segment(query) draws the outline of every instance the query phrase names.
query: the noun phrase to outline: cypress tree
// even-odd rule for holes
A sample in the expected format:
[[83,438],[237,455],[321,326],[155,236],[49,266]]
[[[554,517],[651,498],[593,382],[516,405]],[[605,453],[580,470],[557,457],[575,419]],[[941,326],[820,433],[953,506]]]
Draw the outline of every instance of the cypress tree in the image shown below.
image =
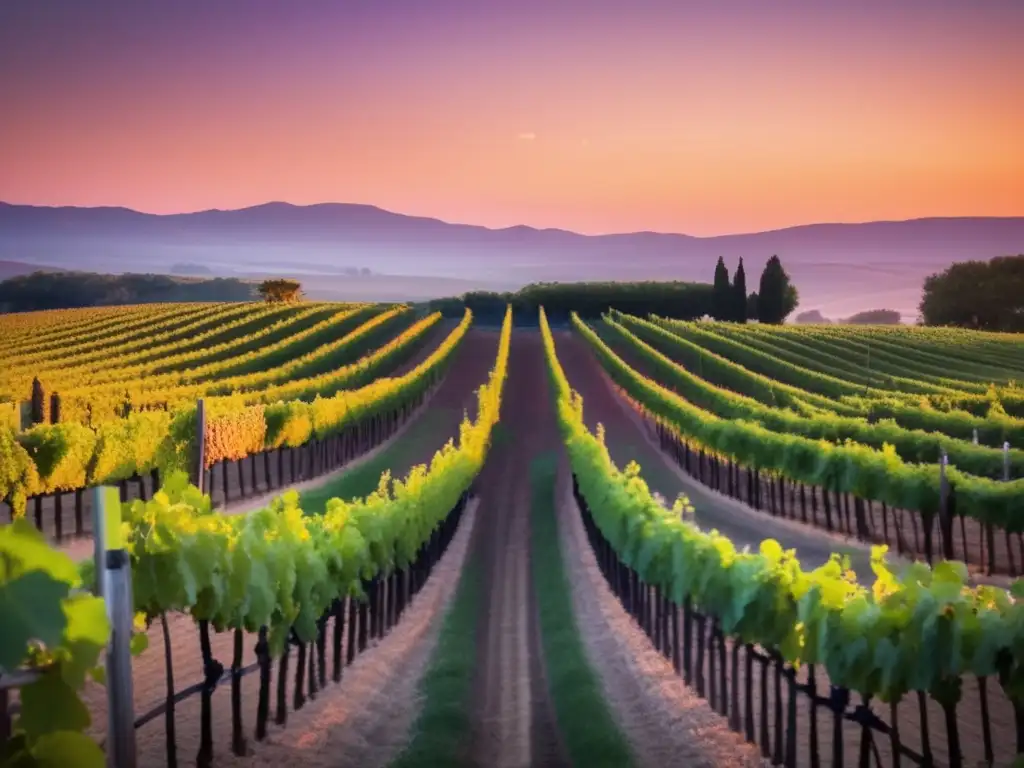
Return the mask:
[[720,255],[717,263],[714,276],[713,297],[713,316],[716,320],[723,321],[730,320],[733,313],[731,308],[732,296],[729,273],[723,259]]
[[32,383],[31,398],[30,417],[32,425],[40,424],[46,422],[45,405],[45,397],[42,385],[37,376]]
[[745,276],[745,272],[742,258],[740,258],[738,266],[733,279],[732,290],[732,315],[731,319],[736,322],[745,323],[747,319],[747,296]]

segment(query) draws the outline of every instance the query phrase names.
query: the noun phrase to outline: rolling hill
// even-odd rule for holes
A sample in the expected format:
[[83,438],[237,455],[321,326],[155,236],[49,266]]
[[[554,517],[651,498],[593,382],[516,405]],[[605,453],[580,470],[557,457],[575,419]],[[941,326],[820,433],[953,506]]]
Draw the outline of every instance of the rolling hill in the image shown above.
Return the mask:
[[765,232],[706,237],[648,232],[590,236],[562,230],[520,226],[496,229],[399,214],[368,205],[334,203],[304,206],[275,202],[237,210],[215,210],[157,216],[122,208],[43,207],[0,203],[0,258],[93,271],[165,271],[182,260],[203,265],[214,274],[240,276],[286,273],[299,276],[333,275],[343,280],[346,269],[369,267],[376,274],[414,278],[425,275],[462,280],[468,287],[505,290],[536,281],[595,279],[656,279],[711,280],[715,258],[723,254],[732,269],[740,256],[747,261],[748,285],[755,286],[763,261],[778,253],[801,291],[803,309],[819,308],[827,314],[844,315],[875,306],[893,306],[909,316],[915,313],[923,277],[958,261],[1024,252],[1024,217],[990,218],[981,217],[939,218],[853,224],[814,224]]

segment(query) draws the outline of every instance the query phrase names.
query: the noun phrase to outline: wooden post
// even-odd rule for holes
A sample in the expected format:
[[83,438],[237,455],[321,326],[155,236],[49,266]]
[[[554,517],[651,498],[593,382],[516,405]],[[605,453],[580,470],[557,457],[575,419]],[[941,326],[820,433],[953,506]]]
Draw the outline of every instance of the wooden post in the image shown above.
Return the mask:
[[1003,445],[1003,480],[1007,482],[1010,480],[1010,462],[1009,451],[1010,445],[1007,440]]
[[952,533],[953,527],[949,500],[950,488],[947,475],[948,457],[946,450],[942,449],[940,461],[940,504],[939,517],[942,534],[942,540],[943,556],[947,559],[953,559]]
[[196,472],[195,485],[201,492],[205,493],[205,437],[206,425],[204,400],[201,398],[197,401],[196,420]]

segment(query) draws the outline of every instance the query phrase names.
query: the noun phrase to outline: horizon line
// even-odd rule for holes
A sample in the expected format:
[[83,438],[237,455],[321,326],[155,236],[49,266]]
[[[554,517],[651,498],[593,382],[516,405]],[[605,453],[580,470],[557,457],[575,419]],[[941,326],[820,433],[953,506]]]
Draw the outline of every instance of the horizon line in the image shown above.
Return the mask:
[[235,208],[210,208],[164,213],[142,210],[124,205],[84,205],[15,203],[0,199],[0,206],[34,208],[38,209],[119,210],[140,215],[164,218],[174,216],[186,216],[207,213],[233,213],[271,206],[287,206],[293,208],[310,208],[332,206],[342,206],[354,208],[368,208],[392,215],[441,223],[450,226],[474,227],[492,232],[503,232],[518,229],[527,229],[537,232],[562,233],[587,238],[610,237],[624,237],[642,235],[670,237],[683,237],[696,240],[705,240],[723,237],[770,234],[796,229],[830,226],[860,226],[872,224],[901,224],[926,221],[975,219],[996,220],[1024,219],[1024,214],[1012,216],[962,215],[958,216],[924,216],[905,219],[880,219],[845,222],[839,221],[809,222],[762,230],[720,233],[711,235],[694,235],[682,232],[670,232],[650,230],[639,230],[623,232],[587,233],[556,227],[538,227],[523,223],[500,227],[491,227],[486,225],[455,221],[420,214],[404,213],[370,203],[327,201],[305,204],[300,204],[282,200],[273,200]]

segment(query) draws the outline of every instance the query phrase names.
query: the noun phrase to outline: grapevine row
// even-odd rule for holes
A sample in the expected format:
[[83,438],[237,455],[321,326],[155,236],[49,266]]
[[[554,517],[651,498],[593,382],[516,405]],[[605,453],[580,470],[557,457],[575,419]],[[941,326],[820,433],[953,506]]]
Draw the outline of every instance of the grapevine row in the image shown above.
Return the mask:
[[971,440],[976,429],[980,442],[990,446],[1001,446],[1006,439],[1021,445],[1020,436],[1024,435],[1024,420],[1013,418],[990,407],[987,416],[979,417],[965,411],[942,411],[911,404],[897,393],[859,388],[839,378],[815,372],[788,362],[779,355],[768,354],[730,341],[709,331],[692,328],[683,329],[675,322],[656,319],[656,323],[663,328],[698,345],[711,350],[736,364],[798,388],[836,399],[848,405],[862,404],[865,416],[873,420],[891,418],[905,428],[939,432],[958,439]]
[[[797,435],[781,434],[756,423],[723,419],[695,406],[675,393],[641,375],[629,366],[577,317],[572,317],[574,327],[589,344],[612,379],[647,410],[671,424],[683,437],[717,454],[728,457],[745,466],[775,473],[795,482],[820,486],[866,500],[878,501],[899,509],[910,509],[932,517],[940,512],[941,490],[940,470],[937,464],[917,464],[904,462],[891,447],[879,450],[852,443],[836,444]],[[1024,479],[1002,482],[966,474],[951,466],[946,474],[954,493],[956,513],[1010,531],[1024,530],[1024,518],[1019,513],[1024,497]]]
[[[968,373],[988,378],[1007,380],[1024,375],[1024,359],[1010,346],[1004,344],[993,348],[986,337],[980,334],[964,335],[957,342],[947,341],[926,329],[901,327],[876,327],[869,329],[857,326],[828,326],[818,329],[779,328],[771,329],[786,335],[806,336],[830,342],[846,341],[864,344],[874,344],[928,369],[934,375],[944,375]],[[949,364],[952,360],[957,364],[952,371]]]
[[13,361],[12,368],[0,379],[0,383],[10,394],[19,394],[27,392],[33,378],[39,378],[49,390],[63,390],[67,385],[77,382],[82,375],[109,368],[112,356],[131,361],[150,359],[166,353],[198,348],[207,343],[215,344],[219,341],[258,330],[281,316],[291,316],[296,312],[296,307],[284,307],[267,304],[242,304],[238,305],[220,305],[220,311],[189,316],[186,324],[174,323],[170,329],[160,333],[153,327],[149,327],[134,338],[130,336],[109,336],[95,348],[81,354],[75,354],[62,350],[60,354],[45,353],[38,359],[25,359]]
[[[282,346],[271,350],[271,359],[279,364],[262,370],[260,349],[241,356],[225,365],[230,370],[256,368],[251,372],[200,381],[149,389],[147,379],[81,390],[69,389],[62,393],[63,419],[91,423],[120,417],[127,401],[132,410],[174,409],[203,397],[227,397],[248,402],[271,402],[294,397],[301,384],[321,384],[316,393],[326,396],[343,387],[353,386],[353,373],[360,364],[374,358],[373,351],[396,330],[407,329],[396,337],[408,344],[415,343],[420,334],[408,335],[412,328],[422,329],[422,324],[413,323],[413,314],[402,306],[375,315],[366,320],[363,316],[343,319],[340,331],[353,324],[349,320],[364,321],[340,337],[296,357],[281,353]],[[300,378],[304,367],[320,366],[329,370],[320,377]],[[305,340],[300,340],[299,349],[309,348]]]
[[[864,368],[874,368],[869,348],[855,359],[827,354],[810,345],[814,335],[807,329],[779,328],[771,329],[754,326],[730,328],[722,324],[717,330],[770,354],[795,352],[797,361],[827,373],[842,372],[842,376],[853,381],[865,381],[875,373]],[[958,391],[925,395],[916,399],[919,403],[923,398],[931,407],[947,410],[954,409],[965,410],[984,417],[996,403],[1014,417],[1024,416],[1024,391],[1012,380],[1021,376],[1017,367],[1023,363],[998,355],[990,361],[1002,374],[994,379],[1010,382],[1003,385],[994,380],[985,385],[960,386]],[[863,340],[870,348],[888,338],[899,338],[898,350],[901,357],[909,357],[911,347],[924,350],[944,361],[946,373],[952,368],[959,370],[974,364],[985,355],[985,345],[982,339],[972,336],[971,346],[942,344],[931,339],[928,329],[906,329],[901,332],[893,332],[883,328],[875,328],[850,337]],[[915,404],[914,398],[904,397],[906,404]]]
[[52,310],[4,316],[3,326],[11,331],[7,337],[0,341],[5,354],[31,354],[36,351],[58,349],[72,343],[94,340],[108,334],[114,329],[121,330],[125,325],[137,322],[154,322],[160,319],[190,312],[207,305],[182,303],[172,304],[130,305],[119,307],[111,307],[102,312],[94,310],[93,314],[77,323],[74,319],[76,310]]
[[[364,588],[418,563],[433,536],[467,492],[487,456],[494,424],[498,421],[510,347],[512,311],[503,323],[495,364],[478,394],[477,417],[461,423],[457,443],[452,439],[437,452],[429,464],[414,467],[402,481],[383,475],[379,489],[364,499],[330,501],[323,515],[303,515],[296,491],[287,492],[264,509],[244,515],[224,516],[212,511],[210,499],[189,485],[185,473],[173,473],[153,499],[123,505],[125,549],[130,557],[134,606],[142,626],[171,612],[186,612],[198,623],[205,639],[208,627],[265,634],[270,657],[282,656],[290,639],[304,646],[318,640],[326,617],[346,596],[367,600]],[[89,718],[68,715],[86,711],[77,694],[104,646],[109,632],[103,602],[82,593],[78,598],[89,612],[90,624],[78,626],[74,655],[64,652],[59,633],[46,633],[50,680],[60,680],[64,691],[58,699],[40,682],[23,688],[20,714],[15,724],[15,740],[3,746],[38,758],[53,754],[54,746],[76,748],[82,766],[103,766],[103,753],[83,735]],[[58,575],[70,586],[94,583],[95,571],[92,560],[82,564],[81,575],[65,556],[48,549],[38,532],[22,521],[0,530],[0,553],[5,553],[8,535],[20,556],[36,559],[29,567],[60,567]],[[35,651],[37,626],[15,629],[0,668],[36,667],[41,658]],[[25,588],[10,592],[13,611],[45,610],[54,604]],[[0,573],[0,586],[7,588],[7,573]]]
[[[662,649],[663,598],[687,614],[687,642],[694,613],[701,617],[696,686],[703,693],[704,617],[713,621],[711,642],[720,629],[722,686],[726,675],[725,637],[733,638],[733,676],[739,646],[746,648],[748,695],[752,660],[763,647],[762,659],[771,664],[777,658],[776,706],[781,708],[778,680],[794,679],[798,667],[825,668],[833,694],[854,691],[868,704],[873,697],[890,703],[891,726],[897,726],[897,703],[916,694],[929,694],[946,713],[951,752],[960,750],[955,727],[963,680],[996,677],[1019,718],[1024,712],[1024,651],[1024,582],[1018,580],[1009,592],[991,587],[967,587],[964,566],[946,561],[932,569],[918,562],[898,576],[886,565],[884,548],[874,548],[871,565],[877,579],[871,587],[859,584],[837,555],[816,570],[805,571],[795,557],[773,540],[764,541],[757,552],[737,551],[731,541],[716,531],[706,532],[683,520],[684,498],[669,510],[651,495],[635,463],[621,471],[611,461],[600,427],[596,436],[585,427],[582,399],[572,389],[558,361],[554,339],[541,312],[541,328],[563,436],[582,505],[599,532],[598,545],[605,544],[625,572],[605,571],[610,580],[635,577],[634,585],[625,589],[642,603],[638,612],[650,633]],[[711,690],[718,689],[718,708],[729,711],[733,727],[740,730],[735,698],[728,702],[716,678],[714,659],[719,649],[711,646]],[[836,735],[846,705],[843,696],[825,704],[836,705]],[[755,738],[747,695],[747,738]],[[897,749],[902,735],[885,726]],[[983,710],[986,739],[990,737],[989,713]],[[787,718],[794,729],[798,716],[790,707]],[[983,696],[983,708],[990,703],[991,687]],[[773,754],[766,741],[761,741],[766,754]],[[687,647],[686,676],[691,680]],[[812,700],[812,721],[819,703]],[[950,764],[962,765],[958,753]],[[652,588],[658,597],[643,597]],[[791,703],[797,691],[788,688]]]
[[[27,496],[115,482],[158,469],[163,474],[176,469],[191,469],[191,457],[196,454],[195,407],[194,402],[174,412],[156,411],[133,413],[125,418],[106,421],[90,427],[74,422],[39,426],[18,435],[0,427],[0,497],[8,500],[17,514],[23,514]],[[428,358],[403,376],[374,381],[364,386],[307,402],[294,400],[251,406],[236,397],[210,401],[207,459],[210,463],[223,458],[237,458],[266,449],[304,444],[310,437],[337,434],[362,417],[391,410],[414,398],[435,381],[473,321],[469,312]],[[436,315],[419,322],[401,345],[398,338],[377,353],[378,367],[360,369],[375,372],[439,321]]]
[[[183,474],[172,475],[162,493],[147,502],[137,501],[127,507],[127,547],[132,560],[135,607],[151,618],[167,611],[188,611],[196,620],[207,620],[217,627],[252,631],[268,626],[272,653],[279,655],[292,628],[304,643],[316,639],[316,622],[333,600],[357,589],[358,582],[397,567],[404,567],[473,481],[489,449],[492,428],[498,419],[510,345],[511,313],[502,328],[497,358],[488,380],[478,391],[477,419],[460,425],[458,444],[450,440],[427,465],[415,466],[403,481],[384,477],[378,491],[363,499],[329,501],[323,515],[302,515],[297,492],[289,491],[263,510],[246,515],[224,516],[211,511],[209,498],[188,487]],[[161,537],[150,535],[159,525]]]
[[[164,354],[152,358],[147,352],[145,361],[134,365],[128,360],[116,367],[100,369],[94,376],[75,375],[81,383],[67,388],[60,385],[43,383],[47,389],[56,388],[67,397],[86,401],[124,395],[126,391],[134,395],[161,389],[267,371],[295,358],[314,352],[329,340],[335,344],[380,311],[374,304],[350,309],[325,309],[321,307],[297,313],[251,333],[241,333],[220,344],[207,339],[199,348],[173,355]],[[294,330],[296,320],[320,317],[326,310],[327,316],[300,330]],[[179,368],[191,360],[201,363],[189,368]]]
[[[41,370],[56,369],[76,366],[102,357],[114,348],[121,354],[179,339],[206,328],[215,327],[220,323],[238,316],[266,313],[271,305],[250,303],[228,304],[215,303],[191,307],[152,318],[130,316],[129,320],[118,327],[116,333],[104,332],[86,340],[63,345],[54,349],[32,350],[11,360],[19,367],[34,366]],[[281,308],[271,307],[279,312]]]
[[[120,382],[144,376],[147,383],[153,387],[236,371],[234,367],[227,367],[238,357],[258,350],[265,356],[268,350],[280,351],[289,344],[332,329],[336,324],[351,321],[361,308],[349,309],[345,305],[327,304],[312,304],[307,307],[248,333],[242,322],[231,331],[237,331],[218,343],[214,338],[204,339],[201,344],[195,344],[195,339],[180,347],[171,346],[157,350],[149,350],[119,359],[117,367],[103,367],[90,373],[86,373],[76,380],[76,387],[96,387],[105,383]],[[183,350],[175,353],[176,347]]]
[[951,463],[965,473],[1001,480],[1005,469],[1004,461],[1009,460],[1012,474],[1024,475],[1024,451],[1015,449],[1008,452],[933,432],[906,429],[890,422],[870,423],[864,419],[820,412],[809,416],[763,404],[757,400],[714,385],[684,368],[643,340],[651,336],[668,335],[655,326],[645,326],[642,321],[627,322],[634,331],[607,317],[605,323],[625,345],[648,365],[659,381],[694,404],[722,418],[754,421],[773,431],[838,443],[849,441],[881,450],[890,445],[905,462],[935,463],[945,449]]
[[[927,355],[902,345],[888,342],[881,336],[865,341],[854,336],[823,331],[818,333],[805,333],[798,336],[805,345],[836,357],[863,363],[869,370],[896,377],[910,377],[917,381],[956,390],[978,393],[984,393],[991,383],[1004,384],[1014,377],[1005,367],[984,366],[979,360],[968,361],[964,360],[957,361],[955,367],[950,366],[952,360],[946,359],[943,364],[931,354]],[[772,334],[761,334],[771,340]]]
[[[1012,382],[1004,385],[993,381],[986,384],[965,382],[954,379],[930,382],[885,374],[878,370],[868,349],[855,355],[841,353],[816,343],[813,331],[805,328],[767,327],[752,324],[741,327],[723,323],[714,325],[712,333],[754,349],[772,357],[779,357],[795,365],[826,375],[865,385],[867,389],[860,395],[841,395],[841,400],[858,401],[862,398],[890,400],[897,399],[908,405],[918,405],[925,401],[932,408],[965,410],[979,416],[987,415],[995,403],[1013,416],[1024,416],[1024,392]],[[962,345],[954,347],[946,360],[948,373],[950,366],[963,367],[964,357],[982,355],[983,341],[967,349]],[[938,352],[943,345],[921,341],[928,338],[927,329],[904,329],[904,337],[912,336],[914,341]],[[870,344],[889,335],[885,329],[874,328],[861,338]],[[1014,374],[1004,360],[1000,365],[1001,381]],[[902,366],[894,370],[905,373],[909,368]]]

